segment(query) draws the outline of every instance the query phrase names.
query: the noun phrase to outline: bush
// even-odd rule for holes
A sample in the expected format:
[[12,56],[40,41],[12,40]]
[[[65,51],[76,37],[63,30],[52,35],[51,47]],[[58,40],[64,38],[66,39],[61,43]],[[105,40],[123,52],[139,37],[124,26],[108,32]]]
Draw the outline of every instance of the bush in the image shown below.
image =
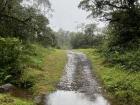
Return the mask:
[[125,69],[132,71],[139,71],[140,69],[140,49],[136,49],[138,50],[130,51],[126,51],[122,53],[117,51],[110,52],[108,51],[103,53],[103,54],[105,57],[107,62],[108,62],[113,65],[119,64],[120,65]]
[[18,39],[14,38],[0,38],[0,84],[8,83],[17,84],[18,81],[22,73],[23,69],[22,63],[20,57],[21,59],[22,53],[22,47],[21,43]]
[[23,53],[21,60],[22,60],[22,64],[23,64],[25,68],[24,67],[24,71],[20,79],[19,84],[20,87],[26,89],[32,88],[36,82],[36,78],[35,77],[38,73],[39,72],[43,71],[43,68],[42,68],[44,65],[44,56],[45,58],[46,54],[48,54],[53,50],[49,50],[45,48],[41,45],[35,44],[26,44],[25,46],[25,43],[22,49],[22,55]]

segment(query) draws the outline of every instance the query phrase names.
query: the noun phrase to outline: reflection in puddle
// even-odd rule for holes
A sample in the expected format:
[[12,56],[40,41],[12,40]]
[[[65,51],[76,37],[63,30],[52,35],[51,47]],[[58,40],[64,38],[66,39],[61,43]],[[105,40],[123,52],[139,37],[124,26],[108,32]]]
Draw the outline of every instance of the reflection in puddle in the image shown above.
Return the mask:
[[72,91],[59,91],[61,90],[57,91],[56,92],[49,95],[46,100],[46,102],[47,100],[46,105],[109,105],[109,104],[105,98],[100,95],[96,95],[95,98],[95,99],[96,100],[92,101],[86,96],[82,93],[80,93]]

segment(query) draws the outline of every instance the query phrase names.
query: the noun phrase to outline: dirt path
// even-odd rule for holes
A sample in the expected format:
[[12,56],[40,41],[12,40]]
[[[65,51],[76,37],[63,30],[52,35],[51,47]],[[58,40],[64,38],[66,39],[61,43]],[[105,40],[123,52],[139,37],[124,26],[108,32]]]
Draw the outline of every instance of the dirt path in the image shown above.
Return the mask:
[[53,93],[48,96],[46,96],[46,102],[45,100],[46,105],[110,105],[108,101],[104,98],[101,91],[101,86],[100,88],[96,80],[94,75],[92,75],[91,70],[91,65],[85,54],[84,54],[80,52],[68,51],[68,61],[65,67],[65,71],[63,76],[59,84],[58,85],[58,91],[57,91]]

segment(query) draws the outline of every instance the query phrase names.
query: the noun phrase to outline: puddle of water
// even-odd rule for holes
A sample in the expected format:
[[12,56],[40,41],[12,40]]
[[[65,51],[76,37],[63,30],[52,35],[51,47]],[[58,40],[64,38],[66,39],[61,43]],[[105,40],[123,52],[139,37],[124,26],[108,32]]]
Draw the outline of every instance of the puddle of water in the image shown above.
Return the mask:
[[59,87],[62,89],[68,90],[72,90],[71,87],[71,85],[73,81],[73,77],[75,72],[77,60],[76,61],[75,54],[73,52],[69,51],[68,54],[68,61],[65,67],[65,73],[62,78],[60,84],[59,82]]
[[94,98],[92,102],[87,96],[86,97],[84,93],[81,93],[73,91],[65,91],[59,90],[55,92],[46,97],[46,105],[109,105],[109,104],[105,98],[98,94],[95,95],[95,100]]

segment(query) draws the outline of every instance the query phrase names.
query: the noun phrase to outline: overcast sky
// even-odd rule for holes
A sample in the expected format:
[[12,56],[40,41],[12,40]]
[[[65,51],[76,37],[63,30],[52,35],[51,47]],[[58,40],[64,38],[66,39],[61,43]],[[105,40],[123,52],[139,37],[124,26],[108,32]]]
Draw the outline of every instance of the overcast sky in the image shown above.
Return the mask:
[[71,31],[75,31],[77,30],[76,28],[78,24],[84,23],[88,23],[89,20],[85,18],[88,16],[88,15],[89,14],[84,11],[78,8],[78,3],[79,5],[80,0],[50,0],[52,4],[52,8],[54,9],[53,16],[54,17],[50,18],[50,24],[53,29],[57,31],[57,30],[61,28],[65,30]]

